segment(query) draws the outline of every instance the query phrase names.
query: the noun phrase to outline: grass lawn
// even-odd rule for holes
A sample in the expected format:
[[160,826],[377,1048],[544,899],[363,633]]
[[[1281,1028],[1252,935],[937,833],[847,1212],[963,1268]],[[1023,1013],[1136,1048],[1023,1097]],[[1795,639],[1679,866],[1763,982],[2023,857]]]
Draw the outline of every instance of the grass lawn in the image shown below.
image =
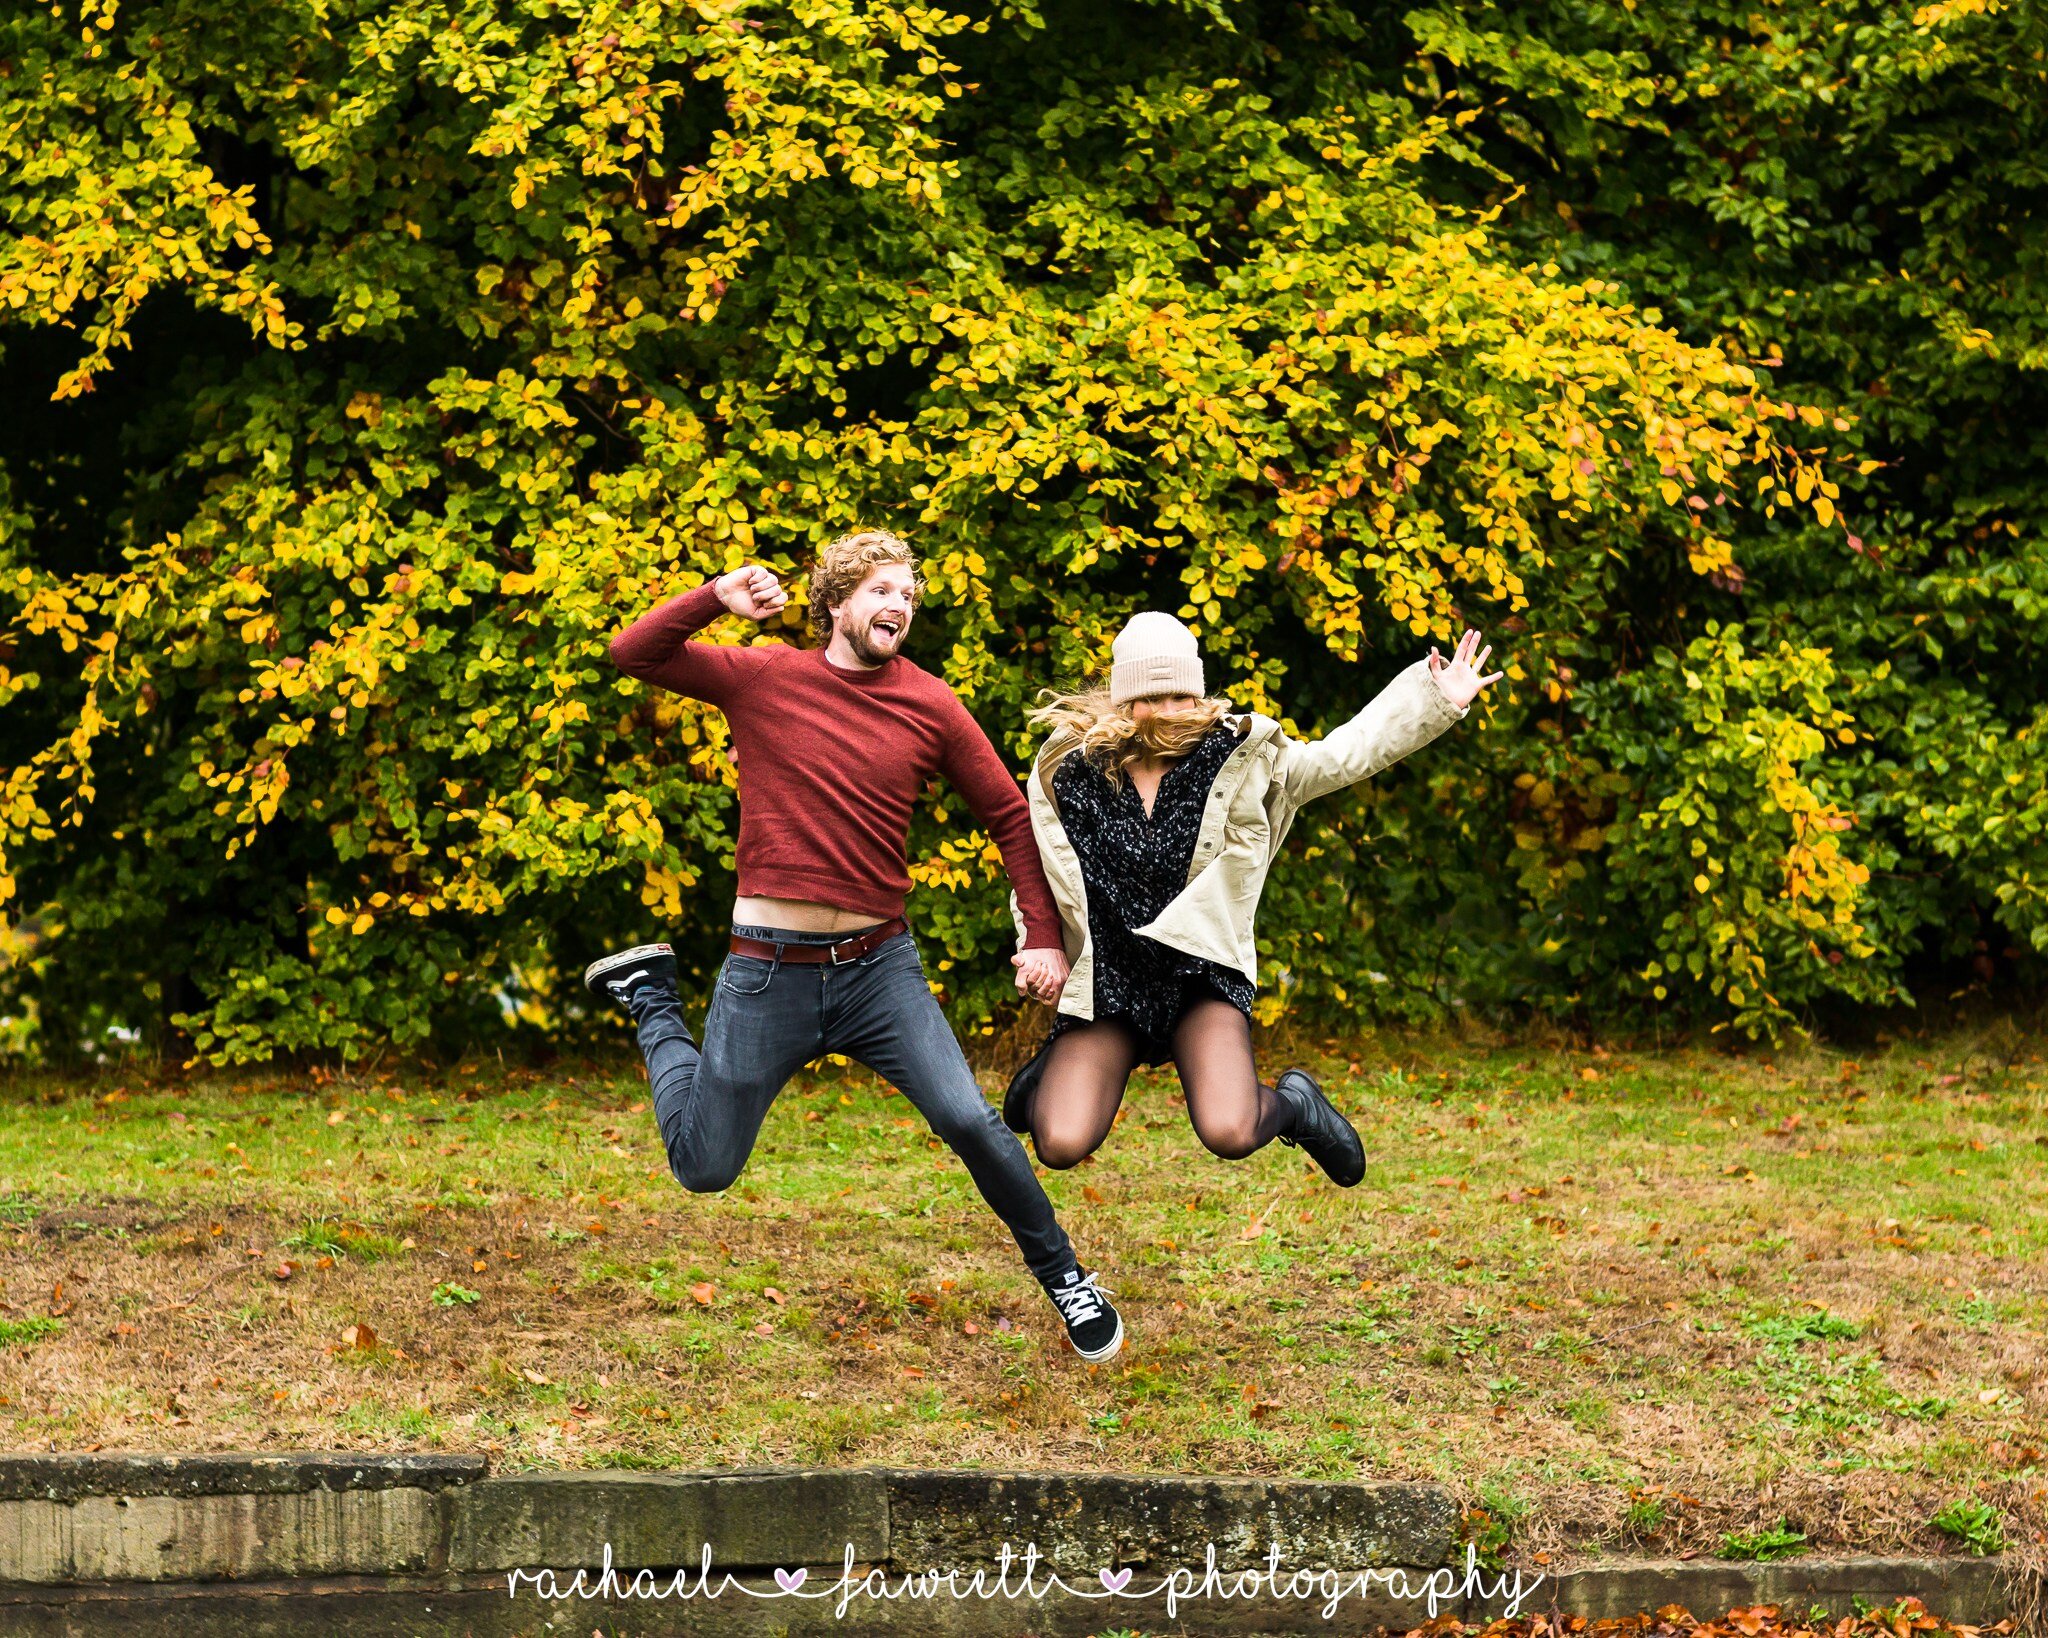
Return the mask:
[[1373,1163],[1365,1186],[1340,1192],[1291,1147],[1226,1164],[1198,1148],[1171,1074],[1140,1076],[1101,1155],[1045,1181],[1083,1258],[1115,1293],[1132,1337],[1117,1363],[1083,1366],[994,1218],[904,1100],[859,1069],[822,1065],[786,1090],[740,1183],[721,1196],[689,1197],[667,1175],[636,1058],[526,1073],[389,1069],[359,1078],[17,1080],[0,1086],[0,1443],[17,1450],[325,1448],[486,1450],[498,1465],[685,1467],[751,1463],[965,1465],[1440,1479],[1469,1499],[1482,1537],[1559,1570],[1591,1553],[1810,1550],[2042,1550],[2048,1454],[2048,1081],[2041,1040],[2006,1027],[1890,1044],[1871,1054],[1556,1049],[1388,1036],[1292,1045],[1361,1128]]

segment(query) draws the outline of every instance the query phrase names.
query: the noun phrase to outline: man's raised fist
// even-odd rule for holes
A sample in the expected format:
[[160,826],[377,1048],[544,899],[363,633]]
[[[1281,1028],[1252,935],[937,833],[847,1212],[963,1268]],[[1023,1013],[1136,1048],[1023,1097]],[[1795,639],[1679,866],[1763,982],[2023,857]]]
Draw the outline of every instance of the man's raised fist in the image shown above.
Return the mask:
[[716,583],[719,598],[728,610],[745,618],[760,622],[780,613],[787,603],[787,594],[774,572],[760,565],[746,565],[720,577]]

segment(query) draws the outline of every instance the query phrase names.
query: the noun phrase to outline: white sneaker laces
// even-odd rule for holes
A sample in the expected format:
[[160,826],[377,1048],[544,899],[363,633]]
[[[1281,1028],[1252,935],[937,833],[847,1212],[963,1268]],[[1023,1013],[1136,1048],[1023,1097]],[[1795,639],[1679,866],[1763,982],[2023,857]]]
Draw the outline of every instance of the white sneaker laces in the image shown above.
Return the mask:
[[1102,1298],[1111,1293],[1109,1288],[1098,1287],[1096,1273],[1090,1272],[1079,1281],[1046,1289],[1069,1327],[1100,1316],[1103,1307]]

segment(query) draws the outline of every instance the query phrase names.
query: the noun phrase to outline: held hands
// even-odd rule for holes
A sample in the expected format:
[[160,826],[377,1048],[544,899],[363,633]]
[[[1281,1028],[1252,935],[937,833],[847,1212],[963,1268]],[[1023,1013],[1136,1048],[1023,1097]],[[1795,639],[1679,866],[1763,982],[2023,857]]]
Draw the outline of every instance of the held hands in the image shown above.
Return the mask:
[[1480,649],[1480,635],[1476,630],[1467,628],[1460,639],[1452,659],[1447,663],[1433,645],[1428,656],[1430,669],[1439,688],[1453,706],[1462,709],[1484,688],[1502,677],[1505,672],[1498,671],[1485,675],[1481,674],[1491,651],[1490,645]]
[[747,565],[721,576],[715,583],[719,599],[728,610],[745,618],[759,622],[779,614],[787,603],[787,594],[774,573],[760,565]]
[[1012,963],[1017,968],[1016,985],[1021,993],[1039,1001],[1049,1003],[1057,999],[1069,975],[1069,964],[1063,950],[1055,948],[1033,948],[1012,956]]

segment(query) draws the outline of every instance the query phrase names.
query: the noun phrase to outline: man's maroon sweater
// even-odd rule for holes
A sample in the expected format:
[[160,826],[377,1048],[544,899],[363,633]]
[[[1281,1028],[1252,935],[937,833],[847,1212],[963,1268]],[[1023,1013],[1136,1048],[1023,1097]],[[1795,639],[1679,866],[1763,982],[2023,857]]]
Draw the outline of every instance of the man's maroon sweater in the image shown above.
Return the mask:
[[738,894],[820,902],[888,920],[901,913],[909,886],[904,847],[914,802],[933,775],[945,775],[1001,850],[1032,948],[1062,948],[1061,921],[1042,868],[1024,796],[982,730],[945,682],[899,654],[870,670],[844,670],[822,651],[775,643],[741,647],[685,640],[726,611],[710,582],[652,609],[611,640],[609,656],[626,674],[719,707],[730,723],[734,758],[739,768]]

